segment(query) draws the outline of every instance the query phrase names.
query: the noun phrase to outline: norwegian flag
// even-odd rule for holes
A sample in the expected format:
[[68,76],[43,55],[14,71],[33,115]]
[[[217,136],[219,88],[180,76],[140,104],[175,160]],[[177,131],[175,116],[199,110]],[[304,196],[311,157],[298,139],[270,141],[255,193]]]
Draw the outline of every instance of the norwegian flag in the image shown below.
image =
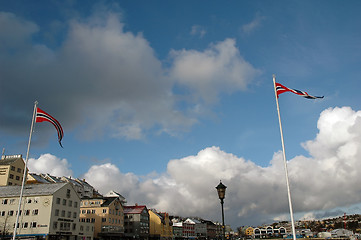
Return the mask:
[[53,117],[49,114],[39,108],[37,108],[36,115],[36,122],[40,122],[47,121],[53,124],[57,131],[58,135],[58,140],[61,147],[63,147],[61,143],[61,141],[63,137],[63,130],[59,122]]
[[280,93],[281,94],[285,92],[291,92],[298,95],[308,99],[313,99],[322,98],[325,96],[318,97],[320,96],[312,96],[310,95],[306,92],[294,89],[291,89],[286,87],[279,83],[274,83],[276,84],[276,88],[277,96],[278,98]]

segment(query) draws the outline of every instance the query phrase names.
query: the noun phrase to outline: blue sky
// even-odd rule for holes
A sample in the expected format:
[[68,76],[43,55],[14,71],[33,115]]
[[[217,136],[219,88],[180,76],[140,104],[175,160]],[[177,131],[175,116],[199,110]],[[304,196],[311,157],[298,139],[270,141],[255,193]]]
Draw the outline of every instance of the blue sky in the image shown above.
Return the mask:
[[[306,91],[312,95],[325,95],[322,100],[308,100],[287,92],[279,96],[287,158],[289,162],[291,187],[295,193],[294,207],[298,217],[317,217],[346,212],[357,212],[361,197],[356,175],[359,168],[356,160],[361,156],[360,89],[361,32],[360,1],[279,1],[135,1],[0,1],[0,147],[5,149],[5,154],[26,154],[26,150],[34,100],[39,101],[39,107],[58,119],[64,130],[63,149],[58,146],[55,129],[48,123],[36,124],[31,147],[29,166],[31,171],[86,178],[89,182],[104,192],[114,189],[122,193],[130,203],[143,203],[160,210],[183,215],[198,215],[219,220],[219,213],[213,209],[219,205],[214,188],[221,179],[228,186],[226,215],[233,226],[264,223],[279,219],[287,219],[288,210],[283,167],[279,162],[281,146],[272,76],[276,74],[276,80],[288,87]],[[342,200],[330,185],[354,196]],[[332,177],[331,184],[326,176]]]

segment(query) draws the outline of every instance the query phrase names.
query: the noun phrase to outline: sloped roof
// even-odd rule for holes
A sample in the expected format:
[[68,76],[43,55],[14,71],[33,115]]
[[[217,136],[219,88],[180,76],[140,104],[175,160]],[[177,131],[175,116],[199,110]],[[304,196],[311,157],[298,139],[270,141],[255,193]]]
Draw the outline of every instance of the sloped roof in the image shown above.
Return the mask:
[[124,214],[141,214],[146,207],[145,205],[139,205],[141,206],[134,205],[136,206],[124,206]]
[[[50,184],[33,184],[25,185],[24,187],[23,196],[33,196],[50,195],[54,193],[69,183],[52,183]],[[0,197],[18,197],[20,196],[21,186],[4,186],[0,187]]]
[[30,176],[38,182],[41,183],[51,183],[50,181],[37,174],[33,173],[29,173]]
[[105,207],[110,205],[114,200],[119,199],[116,197],[105,197],[102,199],[106,200],[102,203],[101,207]]

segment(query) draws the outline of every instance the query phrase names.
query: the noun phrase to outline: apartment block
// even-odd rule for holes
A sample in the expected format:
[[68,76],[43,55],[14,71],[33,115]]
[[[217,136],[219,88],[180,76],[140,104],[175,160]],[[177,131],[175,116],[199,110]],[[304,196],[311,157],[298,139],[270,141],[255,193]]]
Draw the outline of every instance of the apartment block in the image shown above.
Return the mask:
[[[69,240],[76,239],[79,234],[79,214],[80,198],[70,183],[55,183],[51,184],[45,184],[25,185],[24,188],[17,230],[17,237],[31,239],[41,239],[53,240],[64,239]],[[0,188],[0,224],[1,234],[8,237],[13,235],[19,203],[21,186],[4,186]],[[88,235],[83,233],[84,239],[91,240]]]
[[101,197],[99,198],[81,199],[80,214],[79,218],[82,223],[92,223],[94,226],[94,238],[96,239],[103,238],[101,239],[121,238],[124,234],[124,213],[122,205],[118,197]]
[[124,216],[125,234],[125,238],[128,239],[133,239],[133,238],[141,240],[147,240],[149,237],[149,215],[147,207],[144,205],[136,205],[132,206],[124,206]]

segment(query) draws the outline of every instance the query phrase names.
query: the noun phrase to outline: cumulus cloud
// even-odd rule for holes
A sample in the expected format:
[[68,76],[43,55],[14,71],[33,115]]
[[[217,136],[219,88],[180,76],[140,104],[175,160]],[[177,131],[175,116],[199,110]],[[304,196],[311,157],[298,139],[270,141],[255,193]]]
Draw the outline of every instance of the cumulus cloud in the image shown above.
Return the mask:
[[194,50],[174,50],[170,52],[174,63],[170,71],[171,77],[176,80],[179,85],[188,88],[192,93],[193,98],[198,102],[211,103],[217,101],[220,93],[233,93],[234,91],[245,90],[248,85],[259,72],[259,70],[255,69],[252,65],[243,59],[236,47],[236,43],[234,39],[227,39],[223,41],[215,44],[212,44],[202,52]]
[[29,158],[28,163],[29,172],[36,173],[48,173],[55,176],[72,176],[73,174],[72,169],[71,171],[71,166],[68,162],[67,159],[61,159],[53,155],[48,153],[49,154],[43,154],[37,159],[33,158]]
[[[278,220],[289,220],[289,211],[283,161],[281,152],[276,152],[267,167],[262,167],[241,157],[223,151],[218,147],[213,146],[202,150],[195,155],[169,161],[166,173],[142,177],[129,173],[122,173],[114,164],[108,164],[93,166],[85,175],[89,182],[98,188],[107,191],[112,189],[121,192],[127,198],[129,203],[143,203],[163,211],[187,216],[196,215],[215,220],[219,220],[219,202],[215,187],[221,180],[227,187],[225,206],[227,221],[234,226],[239,226],[243,224],[258,224]],[[311,157],[301,156],[295,156],[288,161],[288,166],[294,211],[301,214],[303,219],[312,219],[332,213],[339,212],[337,208],[350,206],[361,202],[361,186],[357,183],[361,181],[359,174],[361,168],[358,162],[360,158],[361,120],[361,111],[357,112],[348,107],[327,109],[322,112],[318,121],[319,132],[314,140],[304,143],[305,148],[310,152]],[[343,149],[349,145],[356,147],[346,155]],[[339,138],[333,138],[334,134],[338,134]]]

